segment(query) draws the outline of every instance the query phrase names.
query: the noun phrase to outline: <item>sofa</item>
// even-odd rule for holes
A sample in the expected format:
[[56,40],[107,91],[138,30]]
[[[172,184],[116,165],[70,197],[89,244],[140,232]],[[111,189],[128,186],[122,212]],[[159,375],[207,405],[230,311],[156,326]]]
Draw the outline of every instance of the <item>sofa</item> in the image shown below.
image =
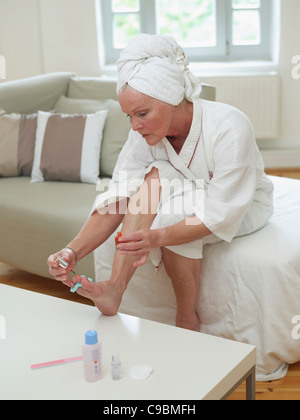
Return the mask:
[[[47,257],[67,244],[78,232],[88,217],[97,194],[107,187],[119,154],[130,130],[130,122],[122,112],[117,100],[116,81],[99,78],[76,77],[74,73],[53,73],[0,84],[0,135],[1,139],[1,117],[3,125],[5,115],[11,116],[16,120],[10,129],[2,126],[2,140],[0,140],[0,186],[0,261],[28,272],[46,277],[50,277],[46,263]],[[30,118],[27,118],[27,131],[32,130],[30,139],[25,127],[23,136],[15,147],[16,151],[10,152],[7,143],[3,138],[5,131],[19,130],[22,122],[18,121],[19,114],[34,117],[38,111],[71,114],[91,114],[102,110],[109,110],[103,129],[97,176],[101,181],[75,182],[72,178],[66,182],[62,181],[63,177],[58,177],[59,181],[49,180],[45,182],[37,177],[37,182],[32,182],[32,170],[35,142],[34,127],[30,127]],[[91,254],[78,264],[77,271],[91,277],[95,276],[93,255]],[[204,85],[202,95],[206,99],[215,100],[215,88],[209,85]],[[9,154],[15,153],[23,163],[17,168],[4,158]],[[67,152],[69,161],[70,155],[77,154],[72,145]],[[25,148],[27,155],[21,159],[20,155],[24,155]]]
[[[79,78],[70,73],[56,73],[0,84],[0,153],[0,260],[20,269],[50,278],[46,261],[49,255],[65,246],[77,233],[89,215],[96,196],[107,188],[114,167],[130,128],[128,119],[123,115],[118,104],[115,89],[115,82],[98,78]],[[257,349],[256,379],[264,381],[274,380],[284,377],[290,364],[300,361],[299,331],[300,267],[300,181],[275,177],[270,177],[274,185],[274,213],[267,226],[252,235],[236,238],[230,243],[222,242],[204,247],[197,309],[201,322],[201,332],[255,345]],[[136,271],[123,297],[119,312],[174,325],[176,310],[176,301],[170,280],[163,267],[157,272],[149,261]],[[78,264],[76,272],[94,278],[98,282],[109,279],[115,250],[114,232],[107,241]],[[202,100],[215,100],[215,88],[203,85]]]

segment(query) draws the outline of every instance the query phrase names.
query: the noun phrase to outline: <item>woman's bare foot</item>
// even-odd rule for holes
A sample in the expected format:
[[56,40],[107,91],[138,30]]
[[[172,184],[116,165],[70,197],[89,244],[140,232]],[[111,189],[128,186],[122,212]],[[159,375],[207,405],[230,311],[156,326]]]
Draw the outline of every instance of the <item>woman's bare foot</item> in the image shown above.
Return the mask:
[[72,279],[76,282],[80,281],[82,287],[77,290],[78,294],[87,298],[93,301],[95,305],[104,315],[111,316],[116,315],[120,306],[123,294],[125,290],[110,281],[106,281],[97,283],[91,283],[86,279],[82,277],[78,276]]
[[195,312],[193,315],[189,316],[177,314],[176,319],[176,326],[178,327],[187,329],[199,332],[200,330],[200,319],[197,313]]

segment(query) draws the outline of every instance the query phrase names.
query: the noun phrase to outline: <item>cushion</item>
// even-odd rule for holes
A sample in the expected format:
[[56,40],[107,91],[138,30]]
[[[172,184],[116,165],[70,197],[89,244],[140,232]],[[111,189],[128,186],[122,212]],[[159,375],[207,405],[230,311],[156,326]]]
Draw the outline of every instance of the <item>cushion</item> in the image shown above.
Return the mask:
[[21,175],[30,177],[32,169],[34,152],[35,138],[37,123],[37,114],[25,115],[15,113],[13,114],[7,114],[0,116],[0,176],[4,177]]
[[71,115],[65,114],[57,114],[39,111],[38,116],[32,176],[32,182],[54,181],[77,182],[91,183],[96,184],[99,178],[99,160],[102,137],[102,132],[107,114],[106,110],[91,114],[86,115],[75,114]]
[[122,111],[118,101],[110,99],[103,100],[85,99],[77,99],[61,96],[56,104],[54,108],[57,112],[69,114],[78,113],[90,113],[105,109],[107,109],[108,113],[104,128],[103,135],[100,158],[100,177],[111,177],[119,155],[122,148],[127,139],[131,127],[130,122]]
[[87,99],[102,100],[110,98],[118,101],[118,97],[116,89],[117,84],[115,80],[111,80],[97,77],[78,77],[74,76],[76,77],[71,77],[69,85],[68,90],[67,96],[71,98],[82,99]]

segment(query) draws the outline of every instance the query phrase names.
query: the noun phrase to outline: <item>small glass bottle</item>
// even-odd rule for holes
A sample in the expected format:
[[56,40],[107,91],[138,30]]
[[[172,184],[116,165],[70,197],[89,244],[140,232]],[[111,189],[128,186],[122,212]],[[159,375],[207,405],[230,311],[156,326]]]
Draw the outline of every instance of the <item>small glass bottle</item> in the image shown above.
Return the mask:
[[94,382],[102,378],[102,352],[101,343],[98,339],[97,332],[93,330],[88,330],[85,334],[85,343],[82,347],[84,368],[85,378],[87,382]]
[[114,349],[112,354],[111,371],[112,378],[113,380],[117,380],[121,379],[122,375],[121,369],[121,365],[119,353],[117,349]]

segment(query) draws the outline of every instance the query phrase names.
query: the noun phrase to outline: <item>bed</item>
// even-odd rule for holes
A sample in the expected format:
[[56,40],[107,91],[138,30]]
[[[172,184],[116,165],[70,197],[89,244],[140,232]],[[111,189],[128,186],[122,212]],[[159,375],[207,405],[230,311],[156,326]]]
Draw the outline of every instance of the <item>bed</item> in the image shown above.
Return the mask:
[[[268,381],[280,379],[286,375],[289,365],[300,361],[300,337],[295,332],[300,331],[296,323],[300,324],[300,181],[286,178],[270,177],[274,185],[274,213],[267,226],[255,233],[244,237],[234,239],[231,244],[223,242],[205,246],[200,289],[198,299],[198,311],[201,321],[201,332],[256,345],[257,350],[257,363],[256,380],[261,381]],[[120,309],[121,312],[155,321],[174,325],[176,306],[175,296],[170,281],[163,268],[155,275],[152,263],[148,263],[137,270],[124,295]],[[114,249],[114,234],[108,241],[95,251],[95,267],[97,274],[97,281],[107,280],[110,275]],[[201,357],[201,348],[198,355]]]

